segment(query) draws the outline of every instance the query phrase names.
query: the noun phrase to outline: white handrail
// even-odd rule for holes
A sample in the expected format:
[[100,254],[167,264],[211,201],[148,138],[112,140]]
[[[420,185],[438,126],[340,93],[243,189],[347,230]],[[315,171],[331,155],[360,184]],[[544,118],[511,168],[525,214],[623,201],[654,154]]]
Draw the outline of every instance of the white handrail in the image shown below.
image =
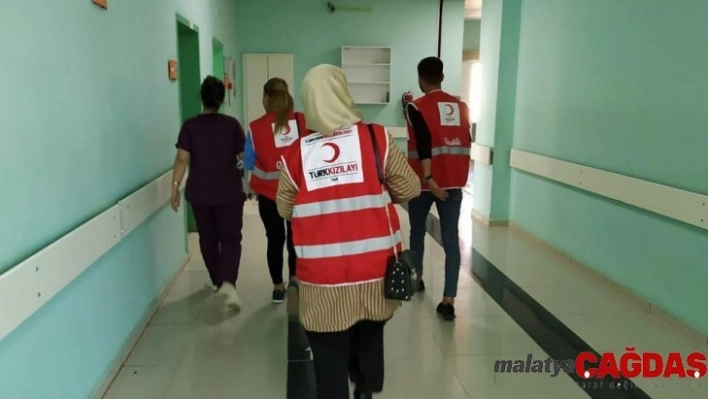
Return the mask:
[[[169,202],[171,195],[171,170],[137,190],[103,212],[76,228],[6,272],[0,275],[0,342],[7,336],[112,248],[149,217]],[[185,178],[180,189],[184,188]]]
[[557,159],[515,149],[511,149],[510,166],[517,169],[630,205],[669,218],[704,229],[708,229],[708,195],[697,193],[639,179]]

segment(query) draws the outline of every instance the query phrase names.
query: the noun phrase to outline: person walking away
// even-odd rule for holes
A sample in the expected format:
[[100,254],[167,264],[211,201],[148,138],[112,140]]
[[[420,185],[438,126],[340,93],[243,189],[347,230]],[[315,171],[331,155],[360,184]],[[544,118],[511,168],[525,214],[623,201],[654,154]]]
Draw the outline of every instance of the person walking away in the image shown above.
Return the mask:
[[245,200],[240,172],[238,168],[240,158],[244,152],[245,135],[240,124],[235,118],[218,113],[225,99],[225,88],[223,82],[210,75],[203,81],[200,92],[203,109],[203,113],[184,122],[178,137],[176,158],[174,163],[171,205],[176,212],[179,208],[181,199],[179,188],[188,165],[191,169],[186,183],[185,196],[192,206],[199,236],[200,249],[211,280],[211,288],[218,291],[229,308],[240,309],[241,302],[235,287],[238,276],[242,247],[243,212]]
[[[468,106],[463,102],[440,89],[443,78],[443,62],[435,57],[427,57],[418,64],[419,87],[425,95],[407,104],[408,154],[409,162],[421,180],[423,190],[420,196],[410,201],[408,211],[411,228],[410,235],[411,250],[419,256],[418,264],[422,269],[426,228],[426,221],[433,203],[435,203],[439,216],[445,259],[445,279],[443,297],[436,310],[444,320],[452,320],[456,317],[454,305],[457,289],[461,259],[458,235],[458,227],[462,198],[462,189],[467,183],[470,161],[471,137]],[[423,270],[419,270],[419,291],[426,289],[422,278]]]
[[289,277],[295,276],[296,266],[296,255],[292,240],[291,223],[280,216],[275,202],[280,172],[280,158],[288,147],[301,135],[305,134],[305,119],[302,113],[294,112],[294,102],[289,92],[287,83],[282,78],[272,78],[265,83],[263,90],[263,104],[266,114],[250,123],[245,148],[244,168],[249,171],[250,189],[258,195],[258,206],[259,214],[265,229],[267,240],[267,262],[273,286],[272,303],[280,303],[284,302],[286,286],[283,277],[283,248],[287,242]]
[[[300,290],[298,299],[300,320],[307,333],[313,356],[317,385],[317,397],[321,399],[349,399],[349,379],[355,383],[355,398],[372,398],[372,394],[384,390],[384,327],[401,303],[384,297],[384,280],[388,260],[394,256],[393,251],[401,251],[400,223],[393,202],[405,202],[419,195],[420,183],[401,152],[382,125],[364,123],[352,100],[345,75],[341,69],[331,65],[320,65],[307,72],[302,87],[302,98],[308,127],[316,132],[298,139],[284,154],[276,201],[281,216],[292,220],[293,240],[298,255],[296,275]],[[378,176],[379,168],[385,174],[388,190],[384,191]],[[374,147],[380,155],[378,168]]]

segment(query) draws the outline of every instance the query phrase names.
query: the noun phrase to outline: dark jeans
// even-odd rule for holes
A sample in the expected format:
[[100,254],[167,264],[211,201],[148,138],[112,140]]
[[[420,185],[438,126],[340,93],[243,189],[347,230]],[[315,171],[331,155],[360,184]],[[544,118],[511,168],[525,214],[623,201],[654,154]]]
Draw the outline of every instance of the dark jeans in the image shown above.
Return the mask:
[[439,200],[429,191],[423,191],[420,196],[410,201],[408,205],[408,211],[411,228],[410,235],[410,247],[420,258],[418,264],[421,265],[420,277],[423,273],[423,257],[425,248],[424,241],[426,233],[426,223],[428,215],[433,203],[435,203],[439,215],[443,247],[445,254],[445,281],[443,297],[456,297],[461,261],[458,233],[458,226],[460,215],[462,199],[462,189],[457,189],[448,190],[448,199],[444,201]]
[[200,249],[213,284],[219,287],[225,282],[235,283],[238,277],[242,247],[242,233],[244,201],[239,201],[225,206],[206,206],[192,205],[200,242]]
[[291,277],[295,275],[296,267],[296,255],[294,245],[292,241],[292,234],[291,223],[286,221],[279,215],[276,202],[259,194],[258,201],[259,214],[265,228],[267,240],[267,262],[272,281],[274,285],[283,284],[283,248],[287,241],[289,276]]
[[370,321],[360,321],[345,332],[325,333],[307,332],[314,361],[318,399],[347,399],[351,397],[349,385],[349,380],[353,381],[361,392],[382,392],[384,382],[384,327],[386,322]]

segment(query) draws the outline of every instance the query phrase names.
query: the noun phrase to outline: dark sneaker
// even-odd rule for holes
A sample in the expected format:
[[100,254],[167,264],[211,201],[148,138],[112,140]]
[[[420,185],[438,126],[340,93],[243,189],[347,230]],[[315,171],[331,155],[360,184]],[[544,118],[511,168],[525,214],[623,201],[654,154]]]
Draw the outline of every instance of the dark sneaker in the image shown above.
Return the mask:
[[276,304],[279,304],[284,302],[286,291],[281,289],[277,289],[273,291],[272,296],[272,302]]
[[454,306],[451,304],[446,304],[440,303],[437,307],[436,311],[437,311],[438,315],[439,313],[443,319],[449,321],[453,320],[456,318]]
[[371,393],[367,393],[359,391],[358,387],[354,392],[354,399],[373,399],[373,394]]
[[417,291],[424,291],[425,289],[425,285],[422,279],[418,282]]

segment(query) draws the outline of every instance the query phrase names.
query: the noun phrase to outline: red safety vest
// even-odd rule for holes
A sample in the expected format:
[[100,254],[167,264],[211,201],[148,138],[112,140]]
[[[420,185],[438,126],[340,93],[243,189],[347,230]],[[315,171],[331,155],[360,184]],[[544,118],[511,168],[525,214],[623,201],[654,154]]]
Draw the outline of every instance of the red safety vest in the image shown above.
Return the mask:
[[[466,185],[469,171],[471,142],[470,132],[469,113],[467,105],[455,97],[440,90],[434,90],[410,103],[420,112],[430,131],[432,152],[431,165],[431,174],[441,189],[461,188]],[[415,134],[409,121],[407,119],[408,137],[408,162],[421,179],[423,189],[428,189],[425,183],[422,169],[418,155]]]
[[[297,255],[297,279],[304,283],[316,285],[348,285],[384,279],[388,260],[393,254],[394,245],[401,252],[401,236],[399,219],[388,192],[383,192],[378,177],[372,143],[367,125],[359,123],[353,126],[341,129],[329,137],[316,133],[303,137],[289,149],[283,157],[283,170],[298,189],[292,216],[293,241]],[[388,137],[383,126],[373,124],[381,163],[386,161],[388,153]],[[385,207],[388,207],[393,235],[390,229]]]
[[274,113],[268,113],[250,123],[251,138],[256,158],[250,181],[251,189],[256,193],[275,200],[278,186],[280,158],[288,147],[298,139],[300,132],[306,130],[304,114],[298,112],[294,112],[289,115],[288,128],[285,132],[274,133],[276,117]]

